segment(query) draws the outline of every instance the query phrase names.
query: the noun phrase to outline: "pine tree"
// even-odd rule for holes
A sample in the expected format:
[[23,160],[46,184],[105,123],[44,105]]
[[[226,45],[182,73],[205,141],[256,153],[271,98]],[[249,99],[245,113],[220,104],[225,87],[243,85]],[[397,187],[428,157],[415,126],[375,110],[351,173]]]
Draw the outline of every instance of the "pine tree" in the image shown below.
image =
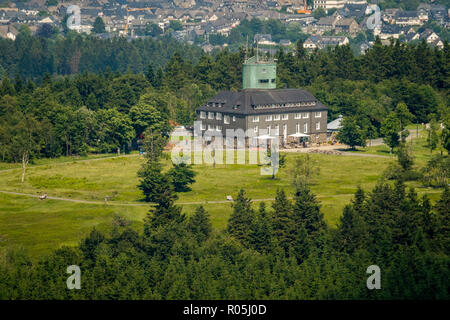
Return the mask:
[[188,225],[188,230],[194,235],[196,239],[199,243],[205,241],[210,235],[212,231],[212,227],[209,214],[206,211],[203,206],[197,208],[195,213],[189,218]]
[[450,252],[450,189],[446,186],[441,196],[440,200],[437,201],[434,208],[436,213],[437,231],[437,236],[442,247],[444,252]]
[[1,82],[0,91],[0,96],[7,95],[13,96],[16,92],[15,93],[14,87],[11,83],[9,78],[7,77],[9,76],[5,76],[2,80]]
[[233,211],[229,219],[227,229],[228,233],[240,241],[244,244],[247,244],[249,239],[249,227],[252,223],[254,218],[254,213],[251,207],[251,200],[245,196],[245,192],[242,188],[238,194],[236,199],[232,205]]
[[156,77],[154,71],[153,65],[151,64],[150,63],[147,67],[146,72],[145,70],[145,75],[147,79],[151,84],[154,88],[155,87],[155,83]]
[[157,202],[158,198],[167,188],[171,190],[174,189],[170,180],[166,175],[162,173],[162,169],[161,165],[157,162],[148,162],[139,170],[138,175],[141,178],[138,187],[143,193],[147,202]]
[[97,17],[94,22],[92,32],[97,33],[104,33],[106,32],[105,28],[105,24],[102,18],[101,17]]
[[291,219],[294,230],[293,233],[295,237],[301,234],[301,229],[304,228],[306,232],[309,242],[316,246],[320,246],[319,242],[319,238],[321,238],[326,230],[326,224],[323,218],[323,215],[320,211],[320,206],[314,194],[311,193],[308,187],[297,189],[294,199]]
[[355,191],[355,196],[352,200],[353,207],[356,212],[361,213],[361,212],[363,209],[363,207],[365,199],[365,195],[364,190],[360,187],[362,186],[358,186],[357,189],[356,193]]
[[288,252],[291,241],[291,218],[292,206],[291,202],[287,199],[286,195],[283,189],[277,191],[275,199],[272,205],[274,211],[272,215],[272,229],[274,240],[284,249],[285,253],[289,253]]
[[338,247],[343,250],[349,253],[353,252],[359,248],[364,248],[367,241],[368,236],[364,221],[357,211],[350,205],[346,205],[344,208],[343,213],[340,219],[340,224],[337,231],[337,237]]
[[266,254],[270,252],[272,248],[272,234],[270,220],[267,214],[265,205],[264,201],[260,203],[259,211],[256,216],[250,228],[249,237],[249,245],[255,250],[263,254]]
[[167,173],[168,177],[170,178],[176,192],[186,192],[192,189],[188,186],[196,181],[194,178],[196,174],[190,165],[187,165],[183,162],[179,164],[173,164],[173,168],[170,169]]
[[156,74],[153,86],[156,88],[160,88],[162,86],[164,77],[164,73],[161,67],[159,67]]
[[306,54],[306,49],[304,47],[304,42],[300,39],[299,39],[296,44],[296,55],[297,59],[301,59],[305,58]]

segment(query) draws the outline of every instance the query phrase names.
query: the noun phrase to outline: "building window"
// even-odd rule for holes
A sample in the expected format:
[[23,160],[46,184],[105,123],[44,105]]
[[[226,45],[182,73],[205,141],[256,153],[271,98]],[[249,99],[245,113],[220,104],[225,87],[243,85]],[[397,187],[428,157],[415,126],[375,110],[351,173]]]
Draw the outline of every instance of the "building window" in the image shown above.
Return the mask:
[[222,127],[218,125],[216,125],[216,131],[221,131],[222,129]]
[[269,81],[269,79],[260,79],[259,82],[262,83],[268,83]]
[[206,119],[206,112],[204,111],[200,111],[200,119]]
[[267,129],[267,134],[270,135],[271,133],[271,126],[268,126]]
[[202,121],[201,126],[201,130],[206,130],[206,126]]
[[307,133],[308,131],[308,125],[306,122],[304,125],[304,133]]
[[214,130],[214,129],[213,125],[208,125],[208,130],[210,131]]
[[274,115],[274,120],[277,121],[275,120],[280,120],[280,115],[278,114],[276,115]]
[[266,121],[272,121],[272,115],[267,115],[266,117]]
[[254,132],[257,133],[258,133],[258,127],[256,127],[258,126],[254,127]]
[[222,113],[217,112],[216,115],[216,120],[222,120]]
[[224,122],[225,124],[229,124],[230,122],[230,116],[226,115],[224,115]]
[[214,112],[208,112],[208,119],[213,120],[214,118]]
[[316,130],[320,130],[320,122],[319,122],[317,123],[316,124]]
[[305,119],[309,118],[309,113],[303,113],[303,119]]
[[300,133],[300,124],[296,124],[296,133]]
[[321,118],[321,112],[315,112],[315,118]]
[[259,122],[259,116],[253,116],[253,120],[251,121],[255,122]]
[[288,114],[283,114],[282,116],[282,120],[288,120]]
[[235,122],[236,120],[236,116],[232,116],[232,121]]
[[301,119],[301,113],[296,113],[295,115],[295,119]]
[[276,125],[275,128],[275,134],[279,135],[279,125]]

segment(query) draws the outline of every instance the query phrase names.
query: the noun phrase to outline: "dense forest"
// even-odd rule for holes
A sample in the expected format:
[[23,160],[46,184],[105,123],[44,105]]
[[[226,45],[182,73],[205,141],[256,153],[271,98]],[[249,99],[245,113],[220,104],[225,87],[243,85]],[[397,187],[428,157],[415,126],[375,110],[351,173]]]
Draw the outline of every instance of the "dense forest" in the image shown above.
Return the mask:
[[[27,163],[35,158],[102,152],[126,151],[137,146],[137,140],[143,140],[147,161],[138,173],[144,194],[152,204],[142,232],[134,231],[124,218],[114,218],[112,232],[106,234],[95,230],[76,247],[63,247],[34,263],[21,251],[10,252],[0,267],[0,299],[406,299],[449,299],[449,225],[450,190],[446,187],[436,203],[404,186],[405,177],[397,174],[380,181],[373,190],[358,189],[352,201],[345,207],[337,229],[327,227],[319,203],[306,182],[298,184],[292,200],[282,189],[278,191],[270,208],[262,203],[256,211],[243,189],[236,195],[227,229],[221,232],[212,229],[208,213],[201,207],[187,217],[176,203],[177,193],[193,181],[190,169],[175,166],[166,174],[161,172],[162,150],[173,123],[191,124],[197,107],[220,90],[238,90],[241,86],[241,65],[247,55],[242,49],[236,52],[224,50],[210,57],[194,47],[181,47],[170,39],[125,41],[120,39],[104,40],[80,36],[59,40],[35,37],[23,34],[15,41],[0,41],[0,63],[3,69],[0,91],[0,160]],[[365,55],[355,56],[349,46],[306,52],[300,40],[293,55],[277,51],[278,87],[305,87],[330,108],[330,120],[342,113],[350,126],[357,126],[362,138],[382,136],[389,141],[395,140],[399,162],[405,172],[410,171],[411,161],[400,143],[399,129],[404,129],[406,119],[411,123],[428,122],[433,129],[442,121],[449,128],[449,45],[440,50],[429,47],[425,42],[415,45],[396,42],[384,47],[378,39]],[[82,290],[66,290],[66,267],[77,264],[82,270]],[[367,267],[375,264],[381,268],[381,290],[367,290]],[[450,147],[448,130],[446,148]]]
[[30,30],[23,26],[15,41],[8,39],[0,38],[0,74],[5,73],[11,77],[18,76],[25,78],[41,79],[45,73],[60,75],[74,74],[86,72],[101,72],[109,68],[113,71],[119,71],[123,73],[129,70],[134,73],[142,73],[150,63],[157,67],[164,67],[175,51],[182,53],[185,60],[196,61],[202,50],[198,47],[181,43],[169,36],[156,39],[148,38],[143,38],[130,41],[122,37],[116,37],[109,40],[103,40],[93,36],[83,36],[75,32],[69,32],[64,36],[60,34],[52,35],[32,36]]
[[[22,251],[10,252],[0,267],[0,299],[448,299],[450,286],[449,225],[450,191],[447,187],[433,207],[426,196],[418,197],[413,189],[406,190],[404,183],[398,180],[392,185],[382,181],[369,193],[359,188],[351,203],[346,206],[337,229],[328,228],[324,221],[319,202],[306,185],[299,186],[291,202],[283,190],[278,191],[270,209],[261,202],[258,210],[254,210],[243,189],[237,194],[226,231],[220,232],[212,230],[208,213],[201,206],[189,217],[181,213],[181,207],[174,204],[177,196],[168,180],[162,179],[154,200],[156,204],[150,211],[144,225],[144,231],[139,233],[129,227],[124,219],[115,219],[111,233],[104,234],[94,229],[77,247],[62,247],[36,263],[31,262]],[[381,290],[368,290],[366,286],[367,267],[376,264],[381,270]],[[67,290],[66,283],[67,275],[66,270],[72,264],[81,268],[81,290]]]
[[[137,147],[136,142],[148,127],[164,128],[164,135],[170,131],[169,122],[190,125],[195,117],[195,109],[220,90],[238,90],[241,86],[241,66],[246,54],[242,49],[237,52],[224,50],[213,56],[179,48],[168,39],[126,41],[119,39],[109,41],[80,36],[62,40],[55,46],[49,44],[51,40],[25,35],[18,36],[17,41],[2,40],[0,46],[5,46],[0,52],[0,62],[9,72],[4,72],[0,86],[0,160],[27,163],[34,158],[85,154],[89,152],[114,152],[120,147],[124,152]],[[276,52],[278,87],[305,87],[330,108],[329,121],[341,114],[355,119],[364,138],[380,137],[383,121],[401,103],[405,103],[412,123],[426,123],[433,120],[449,123],[449,47],[446,42],[444,50],[433,49],[424,42],[417,45],[403,44],[397,41],[386,47],[377,39],[373,48],[364,55],[356,57],[348,46],[306,52],[299,40],[295,54],[287,54],[282,51]],[[67,62],[61,62],[77,52],[74,47],[84,50],[78,61],[78,71],[62,68]],[[148,62],[144,67],[143,60],[131,58],[126,49],[130,46],[139,57],[147,56]],[[146,50],[147,45],[169,46],[164,50]],[[129,60],[118,59],[117,49]],[[10,77],[11,70],[25,70]],[[169,59],[163,66],[158,66],[164,59]],[[254,48],[248,55],[254,54]]]

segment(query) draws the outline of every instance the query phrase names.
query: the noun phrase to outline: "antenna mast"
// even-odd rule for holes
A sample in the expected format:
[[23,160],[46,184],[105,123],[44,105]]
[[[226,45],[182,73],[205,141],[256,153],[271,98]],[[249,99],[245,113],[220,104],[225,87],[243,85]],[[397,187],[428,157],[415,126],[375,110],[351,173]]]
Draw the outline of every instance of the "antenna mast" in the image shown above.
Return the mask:
[[247,60],[248,56],[248,36],[247,34],[246,48],[245,56],[245,60]]
[[259,41],[257,40],[256,46],[257,44],[256,57],[256,61],[258,64],[259,58]]

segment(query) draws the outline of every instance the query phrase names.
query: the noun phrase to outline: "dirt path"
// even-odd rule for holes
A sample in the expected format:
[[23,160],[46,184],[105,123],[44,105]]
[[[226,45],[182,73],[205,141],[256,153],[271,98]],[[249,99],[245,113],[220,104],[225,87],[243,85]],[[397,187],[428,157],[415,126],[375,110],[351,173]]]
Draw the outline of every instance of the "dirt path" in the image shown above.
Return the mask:
[[[47,200],[53,200],[71,202],[85,204],[101,205],[122,206],[132,206],[136,207],[143,206],[151,206],[151,203],[126,203],[110,201],[105,202],[99,201],[93,201],[87,200],[66,198],[60,197],[47,196]],[[185,202],[176,202],[177,205],[190,205],[213,204],[223,204],[230,203],[233,201],[227,200],[213,200],[211,201],[205,200],[201,201]],[[30,197],[34,198],[39,199],[40,195],[24,193],[0,190],[0,193],[5,194],[21,196]],[[251,199],[251,202],[274,201],[276,198],[263,198],[261,199]],[[349,196],[346,194],[332,195],[336,197],[343,196]],[[292,200],[294,197],[288,197],[286,198]],[[319,198],[322,196],[318,195],[317,197]],[[44,199],[40,201],[45,201]]]
[[[150,203],[125,203],[110,201],[109,202],[95,201],[84,200],[58,197],[48,196],[47,195],[47,199],[52,200],[64,201],[78,203],[87,204],[102,205],[125,206],[150,206]],[[177,202],[176,205],[185,205],[206,204],[219,204],[232,203],[228,200],[220,200],[210,201],[204,200],[206,201],[184,202]],[[7,191],[0,190],[0,193],[13,195],[30,197],[39,199],[40,195]],[[273,198],[266,198],[262,199],[252,199],[251,202],[272,201],[276,200]],[[288,197],[288,199],[292,199],[292,197]],[[44,199],[40,201],[45,201]]]
[[[87,204],[104,205],[109,205],[130,206],[140,206],[149,205],[147,204],[141,203],[143,204],[137,203],[124,203],[109,201],[110,202],[94,201],[84,200],[67,198],[48,196],[47,195],[47,199],[54,200],[65,201],[70,202]],[[7,191],[0,190],[0,193],[7,194],[22,196],[37,198],[41,197],[40,196],[40,195],[31,194]]]
[[351,156],[364,157],[386,158],[388,159],[392,158],[391,156],[387,156],[375,154],[361,153],[354,152],[348,151],[344,151],[346,146],[342,145],[337,145],[333,146],[314,147],[310,148],[288,149],[283,149],[279,152],[294,153],[308,153],[312,154],[333,155]]

